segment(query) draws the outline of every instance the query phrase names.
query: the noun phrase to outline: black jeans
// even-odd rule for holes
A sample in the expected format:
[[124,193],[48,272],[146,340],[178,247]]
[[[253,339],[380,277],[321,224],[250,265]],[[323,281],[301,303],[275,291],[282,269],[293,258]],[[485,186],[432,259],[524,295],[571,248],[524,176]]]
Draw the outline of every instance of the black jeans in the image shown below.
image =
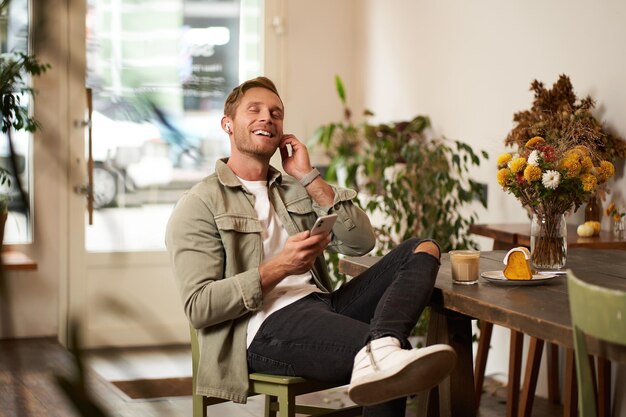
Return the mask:
[[[369,340],[392,335],[401,341],[403,348],[410,348],[408,337],[431,296],[439,267],[439,260],[426,252],[416,253],[412,252],[423,239],[411,239],[398,246],[365,272],[330,294],[313,293],[271,314],[263,323],[250,346],[247,355],[249,371],[302,377],[345,384],[349,382],[355,355]],[[365,408],[363,416],[404,416],[407,399],[403,398],[375,406]]]

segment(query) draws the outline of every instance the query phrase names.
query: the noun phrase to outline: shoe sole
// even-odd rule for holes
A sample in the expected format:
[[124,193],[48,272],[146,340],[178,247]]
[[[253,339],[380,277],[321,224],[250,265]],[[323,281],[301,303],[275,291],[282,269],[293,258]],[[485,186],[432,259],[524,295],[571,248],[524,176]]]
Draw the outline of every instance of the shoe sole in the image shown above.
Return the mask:
[[349,387],[348,392],[349,397],[354,403],[366,406],[380,404],[398,398],[406,397],[434,387],[450,374],[456,364],[456,354],[450,346],[444,345],[435,345],[420,349],[417,358],[408,364],[377,373],[367,380],[357,381]]

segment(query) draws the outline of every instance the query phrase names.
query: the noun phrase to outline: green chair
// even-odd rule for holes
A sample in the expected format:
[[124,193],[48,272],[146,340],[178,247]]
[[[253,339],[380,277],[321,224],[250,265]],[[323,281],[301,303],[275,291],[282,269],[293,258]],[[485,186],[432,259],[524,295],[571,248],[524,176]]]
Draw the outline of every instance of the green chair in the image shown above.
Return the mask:
[[572,272],[568,270],[568,290],[573,332],[573,339],[575,350],[575,358],[578,383],[579,412],[582,417],[596,417],[596,404],[594,382],[586,344],[585,335],[614,344],[626,345],[626,292],[597,286],[580,280]]
[[[340,409],[336,409],[303,405],[296,404],[295,397],[299,395],[315,392],[337,387],[337,384],[328,383],[310,380],[301,377],[281,376],[257,373],[249,374],[250,396],[260,394],[265,395],[265,417],[276,417],[277,413],[281,417],[295,417],[296,413],[314,416],[339,417],[349,417],[362,415],[362,407],[354,405]],[[207,406],[229,401],[224,399],[195,395],[196,375],[199,358],[199,347],[195,329],[191,328],[193,391],[192,397],[193,403],[193,417],[207,417]]]

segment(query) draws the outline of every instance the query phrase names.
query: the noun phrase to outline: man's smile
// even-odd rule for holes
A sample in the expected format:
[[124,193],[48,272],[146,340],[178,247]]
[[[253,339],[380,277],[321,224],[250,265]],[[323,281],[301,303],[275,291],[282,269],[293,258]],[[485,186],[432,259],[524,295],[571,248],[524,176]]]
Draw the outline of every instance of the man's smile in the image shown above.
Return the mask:
[[253,132],[255,135],[259,135],[269,137],[273,137],[274,135],[270,132],[266,130],[260,129],[256,129],[258,130],[253,130]]

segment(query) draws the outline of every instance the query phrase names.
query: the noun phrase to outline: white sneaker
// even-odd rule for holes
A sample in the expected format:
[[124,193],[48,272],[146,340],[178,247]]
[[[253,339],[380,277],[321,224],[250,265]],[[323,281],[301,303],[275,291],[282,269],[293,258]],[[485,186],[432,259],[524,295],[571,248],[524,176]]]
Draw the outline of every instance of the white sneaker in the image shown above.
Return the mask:
[[444,344],[432,345],[424,348],[407,350],[400,347],[400,341],[393,337],[374,339],[358,352],[355,358],[351,380],[348,390],[349,398],[358,405],[373,405],[408,396],[432,388],[440,383],[454,368],[456,361],[456,354],[452,347]]

